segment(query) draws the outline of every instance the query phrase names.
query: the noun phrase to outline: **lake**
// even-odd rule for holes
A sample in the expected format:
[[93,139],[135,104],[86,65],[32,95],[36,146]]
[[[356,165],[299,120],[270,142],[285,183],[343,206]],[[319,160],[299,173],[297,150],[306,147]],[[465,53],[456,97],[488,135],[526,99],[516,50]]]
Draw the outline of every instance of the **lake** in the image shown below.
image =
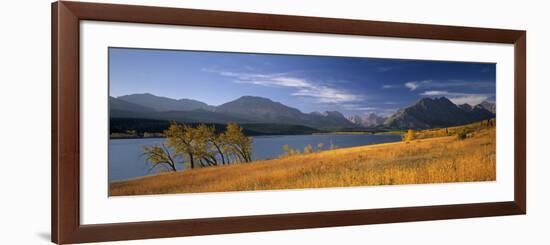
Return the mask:
[[[288,144],[291,148],[303,150],[309,144],[315,147],[320,143],[324,144],[323,149],[327,149],[332,145],[342,148],[400,141],[402,136],[396,135],[347,134],[320,134],[318,135],[290,135],[268,136],[259,136],[253,137],[253,160],[260,160],[274,158],[283,154],[282,146]],[[154,145],[164,142],[165,138],[140,138],[138,139],[119,139],[109,140],[109,164],[108,168],[109,182],[114,181],[138,177],[156,173],[155,171],[149,171],[151,165],[146,162],[145,158],[142,154],[142,146]],[[183,169],[183,165],[179,164],[178,169]]]

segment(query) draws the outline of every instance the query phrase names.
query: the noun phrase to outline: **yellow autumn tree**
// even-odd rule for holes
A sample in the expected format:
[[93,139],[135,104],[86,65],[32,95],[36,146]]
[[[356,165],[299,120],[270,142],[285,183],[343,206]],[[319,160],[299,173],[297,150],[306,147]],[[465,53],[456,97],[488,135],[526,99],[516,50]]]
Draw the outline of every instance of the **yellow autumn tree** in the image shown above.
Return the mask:
[[166,137],[167,146],[173,148],[176,155],[179,155],[183,157],[188,161],[191,168],[196,168],[196,164],[198,160],[196,155],[199,153],[197,141],[197,134],[193,127],[186,125],[182,125],[172,121],[170,127],[163,132]]
[[405,135],[403,139],[404,141],[408,142],[414,140],[415,136],[415,134],[414,130],[410,129],[409,129]]
[[226,128],[226,131],[220,136],[222,141],[226,144],[229,151],[237,158],[239,162],[252,162],[252,139],[244,135],[242,128],[235,123],[229,123]]
[[147,146],[142,147],[147,160],[152,166],[150,169],[151,170],[158,167],[163,168],[160,170],[169,171],[177,171],[175,157],[171,153],[164,143],[159,145]]

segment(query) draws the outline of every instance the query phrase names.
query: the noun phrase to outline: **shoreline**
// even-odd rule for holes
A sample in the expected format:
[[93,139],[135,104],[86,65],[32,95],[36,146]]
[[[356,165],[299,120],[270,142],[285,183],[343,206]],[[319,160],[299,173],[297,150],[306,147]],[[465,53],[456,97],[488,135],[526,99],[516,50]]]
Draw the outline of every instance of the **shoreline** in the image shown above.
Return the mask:
[[[389,142],[375,143],[371,144],[352,146],[343,148],[329,149],[313,152],[314,153],[319,153],[337,150],[342,150],[355,148],[362,147],[375,146],[388,144],[392,144],[402,142],[402,140],[395,140],[397,141]],[[108,183],[110,183],[121,182],[142,178],[159,175],[160,174],[165,174],[163,173],[156,173],[152,174],[140,176],[139,176],[126,179],[112,180],[114,181]],[[275,157],[277,158],[273,158],[269,159],[270,158],[255,160],[246,164],[254,164],[263,161],[275,160],[280,158],[282,157]],[[325,134],[321,134],[315,135],[311,134],[306,136],[322,136]],[[231,164],[228,165],[214,166],[214,168],[233,165]],[[275,136],[298,136],[296,135],[272,135]],[[126,139],[145,139],[143,138],[123,138]],[[271,135],[267,136],[253,136],[256,137],[271,137]],[[178,172],[188,171],[186,170],[180,170]],[[346,134],[334,134],[337,135],[348,135]],[[157,139],[162,138],[166,138],[164,137],[156,137]],[[374,134],[364,134],[367,135],[376,135]],[[353,134],[348,134],[351,135],[355,135]],[[115,140],[119,140],[121,139],[117,139]],[[152,138],[154,137],[149,137]],[[240,163],[235,163],[238,164]],[[210,168],[212,167],[207,167]]]
[[239,165],[265,164],[270,161],[275,161],[281,159],[289,158],[300,157],[316,154],[331,154],[337,151],[350,151],[360,150],[366,147],[373,147],[388,146],[393,144],[397,144],[404,143],[403,141],[397,141],[393,142],[380,143],[365,145],[327,150],[312,153],[308,154],[302,154],[293,156],[289,156],[272,159],[257,160],[247,163],[238,163],[225,165],[215,166],[186,170],[182,170],[175,172],[167,172],[141,176],[122,180],[116,180],[108,184],[119,183],[157,177],[164,175],[168,175],[187,172],[192,171],[200,171],[208,169],[217,169]]
[[[396,135],[400,133],[393,133],[393,131],[387,132],[370,132],[372,131],[366,132],[367,131],[363,132],[332,132],[322,133],[300,134],[274,134],[252,135],[247,137],[267,137],[288,136],[297,136],[318,135]],[[109,136],[109,140],[131,139],[139,139],[160,138],[167,138],[163,136],[157,136],[147,137],[139,136],[117,137]]]
[[487,128],[476,132],[472,137],[461,140],[454,135],[353,147],[296,155],[275,159],[258,161],[251,164],[237,164],[195,169],[141,177],[109,184],[109,196],[145,195],[154,194],[220,192],[288,189],[323,188],[363,186],[463,182],[482,181],[494,181],[496,177],[495,138],[495,128]]

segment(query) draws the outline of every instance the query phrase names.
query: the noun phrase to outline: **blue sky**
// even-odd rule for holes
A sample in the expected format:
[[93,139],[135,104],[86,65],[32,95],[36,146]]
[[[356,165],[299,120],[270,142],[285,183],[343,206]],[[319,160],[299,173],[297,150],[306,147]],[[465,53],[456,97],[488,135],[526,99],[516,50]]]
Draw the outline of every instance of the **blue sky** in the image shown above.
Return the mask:
[[284,55],[162,50],[109,48],[109,65],[110,95],[115,97],[135,93],[148,93],[176,99],[185,98],[198,100],[211,105],[220,105],[245,95],[262,96],[306,112],[336,110],[348,115],[365,115],[372,113],[387,115],[413,103],[423,97],[447,97],[456,104],[468,103],[474,105],[484,100],[495,102],[496,64],[485,63],[430,61],[340,57]]

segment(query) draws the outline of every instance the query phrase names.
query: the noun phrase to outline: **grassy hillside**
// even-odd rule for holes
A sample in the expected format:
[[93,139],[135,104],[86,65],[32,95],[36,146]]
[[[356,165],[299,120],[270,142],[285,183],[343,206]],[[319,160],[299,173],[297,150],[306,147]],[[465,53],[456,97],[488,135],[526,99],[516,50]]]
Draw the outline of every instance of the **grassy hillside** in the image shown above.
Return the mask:
[[[445,136],[432,135],[429,130],[415,133],[419,137],[426,137],[408,142],[400,142],[332,150],[301,155],[290,156],[272,160],[258,161],[247,164],[239,164],[190,170],[156,175],[110,184],[110,196],[126,195],[239,191],[305,188],[339,187],[354,186],[412,184],[478,181],[494,181],[496,177],[496,164],[495,127],[481,124],[472,124],[461,127],[454,127],[450,133],[447,129]],[[452,133],[467,132],[466,139],[461,139]],[[429,134],[432,138],[427,138]]]

